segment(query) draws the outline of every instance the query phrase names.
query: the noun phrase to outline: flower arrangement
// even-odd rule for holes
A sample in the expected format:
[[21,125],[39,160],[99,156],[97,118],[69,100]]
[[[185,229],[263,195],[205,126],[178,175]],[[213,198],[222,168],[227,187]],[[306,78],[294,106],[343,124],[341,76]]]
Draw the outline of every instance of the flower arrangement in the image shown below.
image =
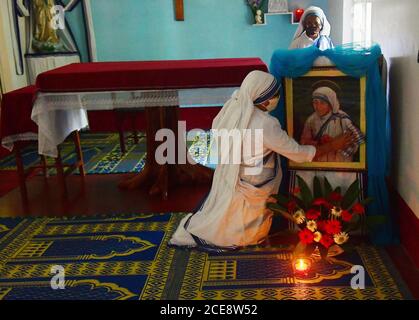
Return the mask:
[[265,0],[247,0],[247,3],[251,9],[256,23],[259,24],[263,23],[263,19],[262,17],[263,11],[262,7],[264,4]]
[[330,253],[330,249],[334,248],[334,252],[341,253],[348,244],[351,232],[360,228],[365,221],[365,206],[373,200],[370,198],[358,201],[360,195],[359,180],[354,181],[343,195],[340,187],[333,189],[328,180],[324,177],[324,188],[319,178],[315,177],[313,181],[313,194],[305,182],[301,177],[297,176],[298,187],[296,188],[287,196],[281,194],[273,195],[274,201],[267,204],[267,207],[275,213],[279,213],[283,216],[297,225],[299,229],[298,235],[299,241],[295,249],[294,255],[302,255],[309,256],[318,248],[321,258],[327,258]]

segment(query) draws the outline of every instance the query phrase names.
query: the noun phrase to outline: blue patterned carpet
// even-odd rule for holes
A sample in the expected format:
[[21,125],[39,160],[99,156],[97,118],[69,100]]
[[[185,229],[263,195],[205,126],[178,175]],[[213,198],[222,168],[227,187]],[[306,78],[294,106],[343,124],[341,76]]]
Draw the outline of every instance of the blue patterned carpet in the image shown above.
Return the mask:
[[[291,252],[284,248],[260,247],[218,255],[209,255],[203,252],[168,248],[167,243],[184,214],[162,214],[107,217],[0,219],[0,300],[33,299],[99,299],[103,300],[128,299],[293,299],[405,299],[412,298],[382,249],[370,246],[358,247],[353,253],[345,253],[333,264],[316,262],[309,274],[303,277],[294,275],[291,263]],[[364,266],[366,271],[366,289],[354,290],[350,288],[351,268],[354,264]],[[65,289],[52,290],[51,285],[51,268],[58,265],[65,269]]]
[[[146,139],[144,133],[139,134],[140,138],[138,144],[134,144],[133,138],[127,139],[126,144],[127,153],[122,154],[120,150],[119,137],[117,133],[81,133],[81,142],[85,164],[86,174],[110,174],[139,172],[143,167],[145,163],[146,149]],[[196,136],[195,140],[188,143],[188,147],[193,159],[199,163],[204,164],[206,155],[207,145],[209,141],[206,136],[201,134],[200,136]],[[39,160],[36,143],[25,147],[22,153],[25,167],[36,164]],[[75,163],[75,158],[74,146],[71,141],[61,144],[63,163]],[[16,165],[14,156],[13,154],[0,159],[0,170],[16,170]],[[49,173],[53,175],[57,173],[52,168]],[[47,162],[53,163],[53,159],[47,159]]]

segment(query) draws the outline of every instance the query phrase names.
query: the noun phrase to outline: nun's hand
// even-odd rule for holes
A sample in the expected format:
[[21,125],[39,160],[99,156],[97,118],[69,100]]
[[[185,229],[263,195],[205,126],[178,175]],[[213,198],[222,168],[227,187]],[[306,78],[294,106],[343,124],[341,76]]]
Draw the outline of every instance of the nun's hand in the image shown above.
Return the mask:
[[331,141],[331,144],[332,148],[334,151],[343,150],[349,147],[353,142],[352,143],[353,139],[352,134],[349,132],[346,133],[341,135],[335,138]]

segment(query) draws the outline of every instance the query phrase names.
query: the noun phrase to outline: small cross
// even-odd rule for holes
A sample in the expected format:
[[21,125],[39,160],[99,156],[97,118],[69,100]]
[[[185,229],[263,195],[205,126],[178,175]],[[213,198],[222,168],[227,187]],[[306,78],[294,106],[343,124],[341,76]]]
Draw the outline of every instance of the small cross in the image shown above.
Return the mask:
[[183,0],[174,0],[175,2],[175,20],[178,21],[184,21],[184,5]]

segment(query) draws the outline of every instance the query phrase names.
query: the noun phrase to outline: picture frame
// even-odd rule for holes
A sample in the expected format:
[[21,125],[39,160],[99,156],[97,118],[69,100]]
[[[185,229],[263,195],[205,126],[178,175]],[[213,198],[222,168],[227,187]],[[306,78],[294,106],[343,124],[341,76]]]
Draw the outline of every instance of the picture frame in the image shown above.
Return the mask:
[[[300,144],[305,145],[317,145],[329,142],[337,136],[349,130],[360,134],[364,139],[355,143],[349,148],[324,155],[320,157],[314,158],[312,162],[298,163],[288,159],[289,169],[294,170],[358,171],[363,171],[367,170],[366,159],[366,150],[367,146],[365,140],[367,124],[366,119],[366,77],[358,78],[351,77],[333,67],[314,68],[302,77],[296,78],[285,78],[286,106],[286,117],[288,134]],[[328,105],[328,113],[323,113],[326,109],[322,111],[319,103],[328,102],[322,106]]]
[[268,5],[268,13],[285,13],[289,12],[288,1],[289,0],[269,0]]

